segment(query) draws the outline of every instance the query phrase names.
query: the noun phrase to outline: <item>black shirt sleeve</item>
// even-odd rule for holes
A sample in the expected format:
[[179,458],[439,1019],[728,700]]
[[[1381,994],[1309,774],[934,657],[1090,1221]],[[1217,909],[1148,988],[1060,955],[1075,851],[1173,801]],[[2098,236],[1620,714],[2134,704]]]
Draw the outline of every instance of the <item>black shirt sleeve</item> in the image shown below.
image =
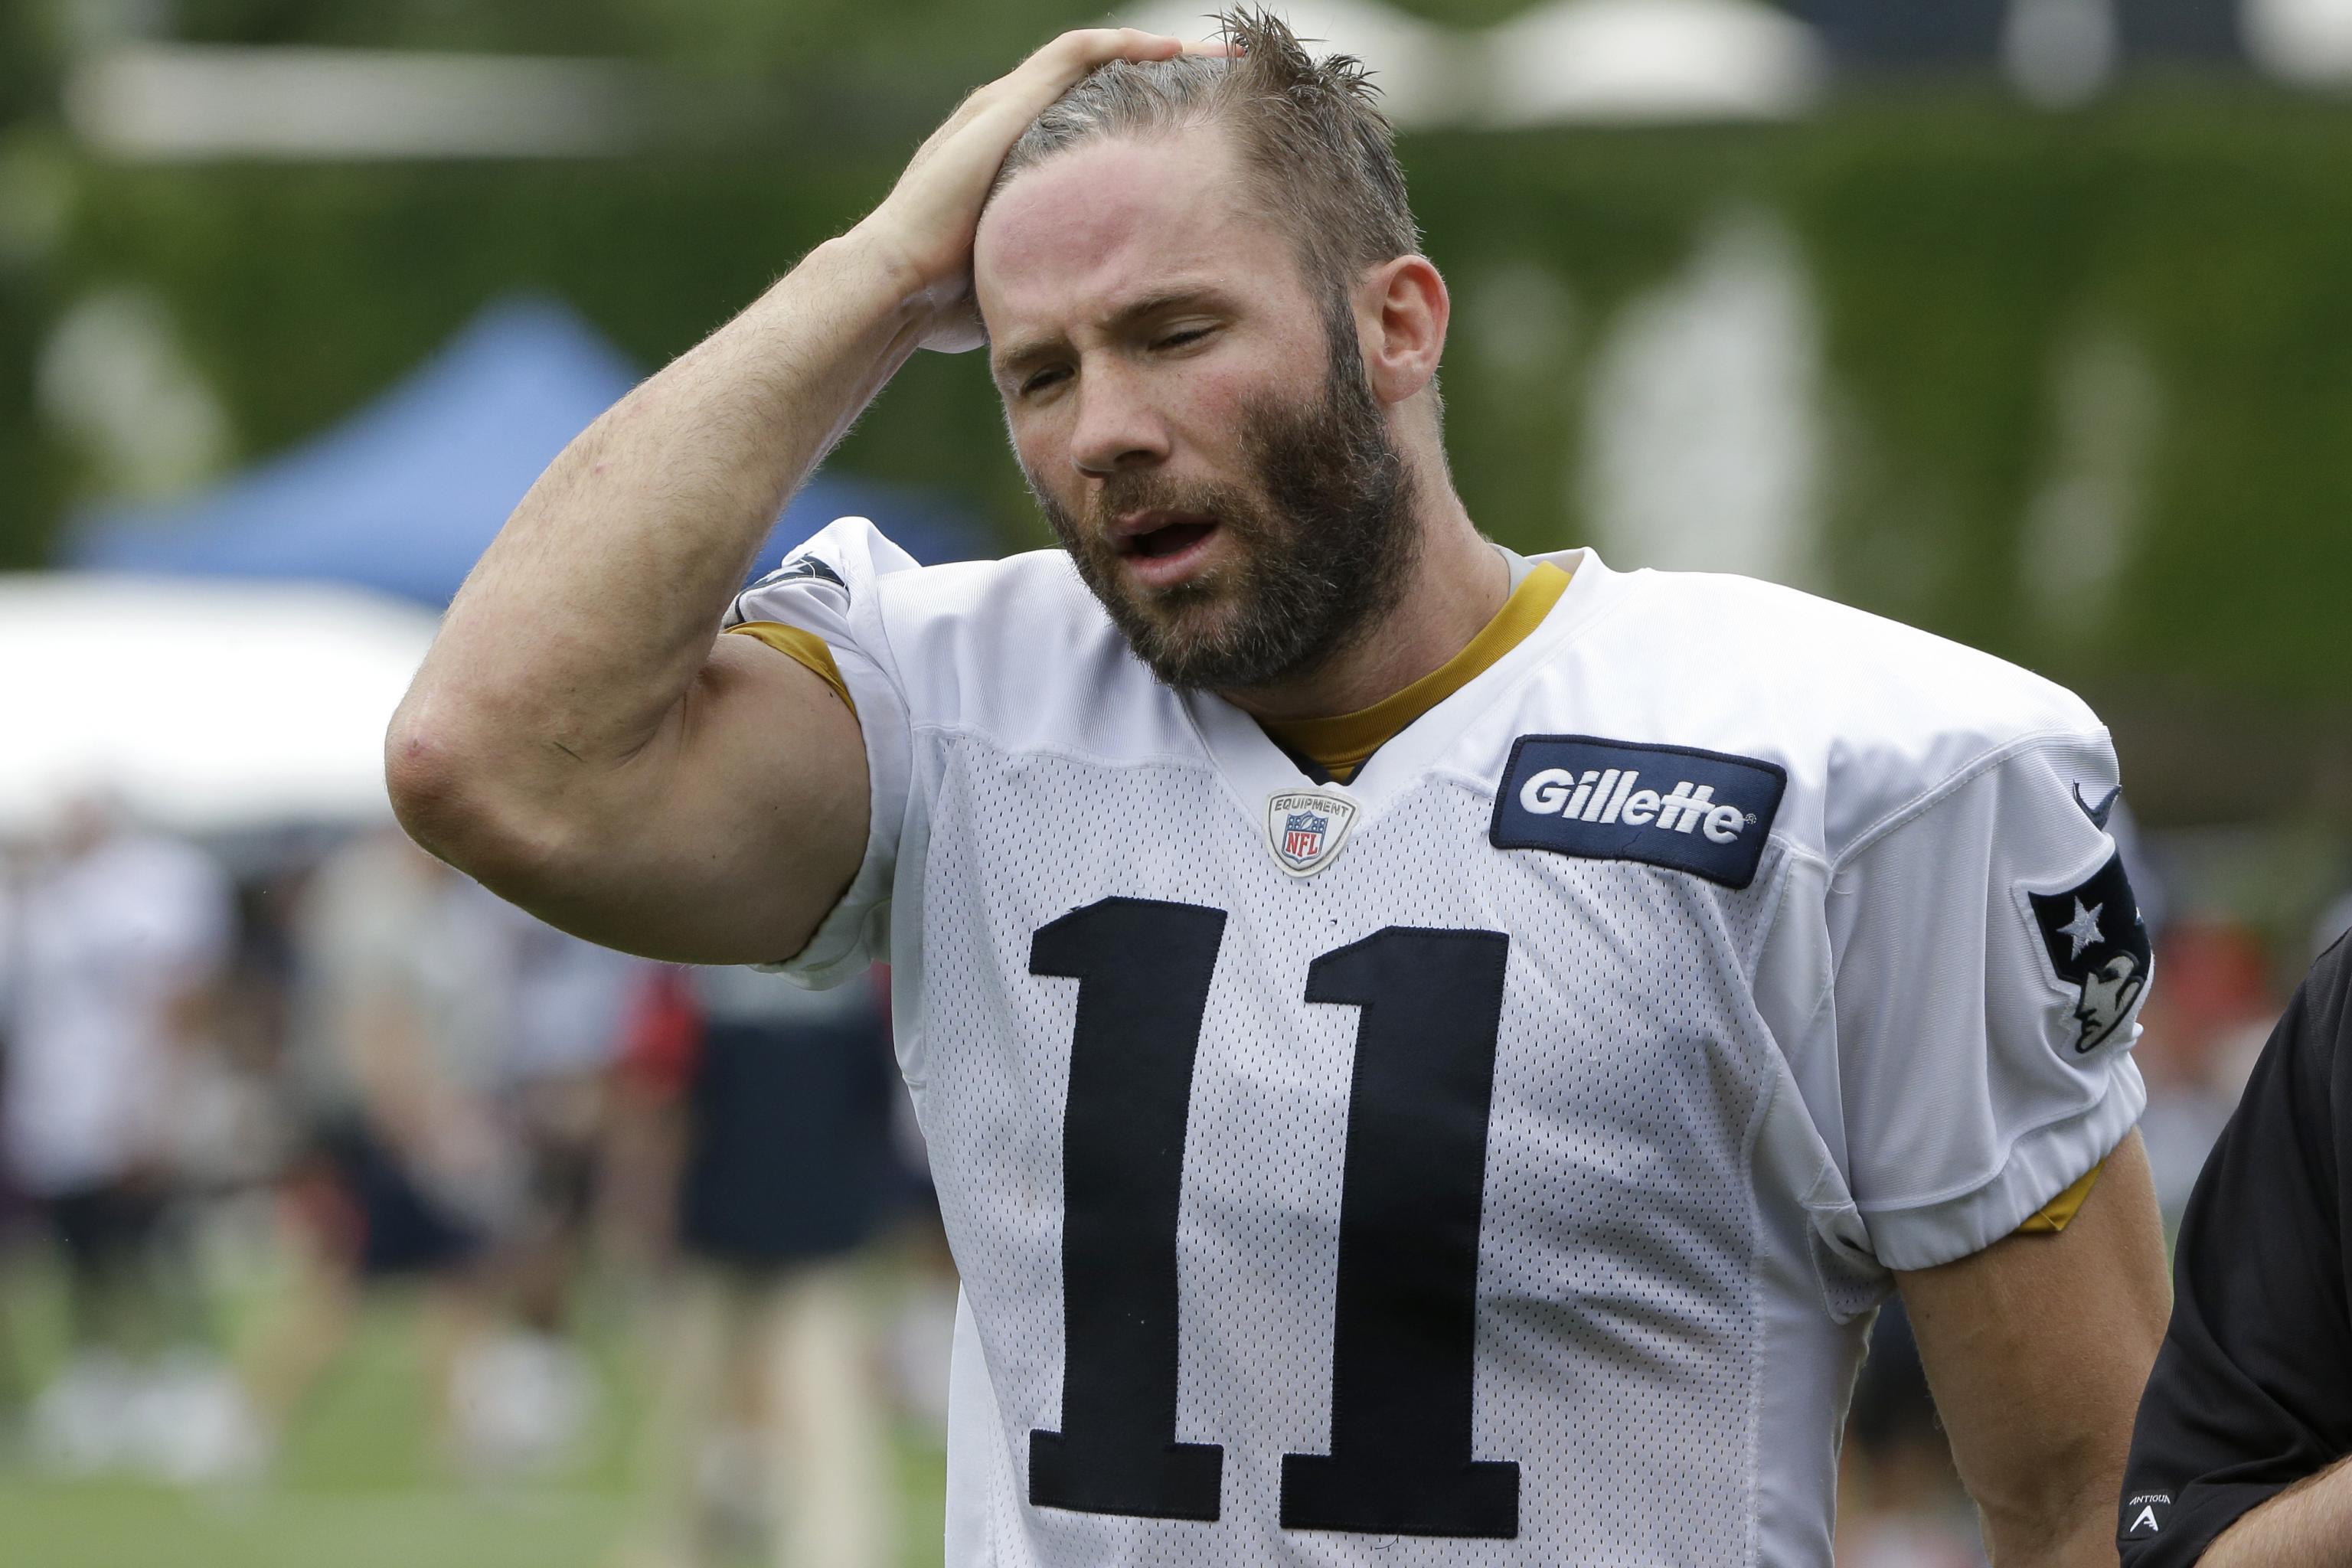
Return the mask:
[[2175,1568],[2198,1562],[2215,1537],[2251,1508],[2352,1451],[2352,1333],[2343,1231],[2351,1201],[2337,1139],[2352,1132],[2352,941],[2340,941],[2320,959],[2270,1037],[2239,1105],[2198,1180],[2183,1219],[2176,1253],[2174,1311],[2137,1418],[2118,1526],[2118,1544],[2126,1568]]

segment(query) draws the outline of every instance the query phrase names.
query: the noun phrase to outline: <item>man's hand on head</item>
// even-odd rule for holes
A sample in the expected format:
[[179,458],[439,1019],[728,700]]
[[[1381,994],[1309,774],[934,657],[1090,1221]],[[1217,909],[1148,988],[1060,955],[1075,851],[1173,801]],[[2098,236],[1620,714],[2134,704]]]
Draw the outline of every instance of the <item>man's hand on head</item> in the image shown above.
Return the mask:
[[1067,34],[969,99],[923,146],[887,198],[849,234],[819,247],[730,322],[642,384],[570,444],[527,494],[460,592],[387,735],[387,780],[403,824],[435,853],[564,929],[646,955],[695,963],[761,962],[802,948],[852,882],[868,837],[871,776],[859,719],[818,674],[747,637],[719,637],[719,627],[785,501],[917,346],[968,348],[982,340],[969,275],[977,219],[1005,156],[1040,111],[1101,64],[1174,59],[1189,47],[1178,38],[1103,28]]
[[921,345],[943,352],[962,352],[981,345],[984,336],[971,290],[971,248],[980,214],[1005,155],[1037,115],[1095,68],[1116,60],[1159,61],[1187,54],[1223,55],[1223,42],[1193,42],[1131,28],[1091,28],[1066,32],[1029,57],[1013,71],[974,90],[919,148],[888,196],[856,229],[902,272],[908,297],[920,298],[930,318]]

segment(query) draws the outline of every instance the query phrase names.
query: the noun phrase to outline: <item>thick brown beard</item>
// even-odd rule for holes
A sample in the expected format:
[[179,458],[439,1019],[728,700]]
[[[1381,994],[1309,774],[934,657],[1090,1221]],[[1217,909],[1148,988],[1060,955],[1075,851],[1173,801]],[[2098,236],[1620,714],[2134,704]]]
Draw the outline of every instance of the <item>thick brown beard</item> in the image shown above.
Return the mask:
[[[1327,374],[1318,396],[1296,402],[1270,394],[1250,400],[1242,410],[1243,449],[1255,486],[1177,482],[1148,470],[1114,472],[1098,489],[1083,525],[1029,473],[1031,491],[1084,579],[1138,656],[1163,683],[1180,689],[1244,693],[1309,676],[1372,633],[1400,602],[1421,545],[1412,520],[1413,479],[1373,399],[1349,319],[1345,330],[1328,332]],[[1228,539],[1226,563],[1166,589],[1131,588],[1108,531],[1121,514],[1154,508],[1214,519]]]

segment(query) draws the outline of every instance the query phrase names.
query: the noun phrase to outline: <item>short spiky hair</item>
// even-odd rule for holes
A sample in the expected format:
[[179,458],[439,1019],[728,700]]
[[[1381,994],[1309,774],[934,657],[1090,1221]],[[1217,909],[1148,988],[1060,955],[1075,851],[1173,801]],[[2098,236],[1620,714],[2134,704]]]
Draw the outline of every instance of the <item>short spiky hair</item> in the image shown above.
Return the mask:
[[1114,62],[1097,68],[1040,113],[1006,154],[994,188],[1055,153],[1096,139],[1163,134],[1211,122],[1229,128],[1257,187],[1255,193],[1266,216],[1290,231],[1310,279],[1341,294],[1364,268],[1419,250],[1420,239],[1388,121],[1374,105],[1377,93],[1361,61],[1340,54],[1316,61],[1283,21],[1261,9],[1243,7],[1214,17],[1232,53],[1225,57],[1189,55],[1160,62]]

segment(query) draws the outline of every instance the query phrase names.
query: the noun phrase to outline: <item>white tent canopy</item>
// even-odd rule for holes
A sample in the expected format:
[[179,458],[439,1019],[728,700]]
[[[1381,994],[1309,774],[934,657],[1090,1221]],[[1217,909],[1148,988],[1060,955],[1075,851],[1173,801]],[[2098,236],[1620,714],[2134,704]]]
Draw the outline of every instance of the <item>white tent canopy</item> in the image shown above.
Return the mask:
[[2340,0],[2245,0],[2241,10],[2241,30],[2249,56],[2260,66],[2282,79],[2303,86],[2339,89],[2352,84],[2352,6]]
[[[1276,7],[1312,51],[1354,54],[1371,67],[1389,119],[1402,131],[1455,125],[1514,128],[1551,124],[1673,122],[1790,118],[1811,108],[1830,73],[1826,53],[1812,28],[1760,0],[1554,0],[1480,32],[1440,27],[1375,0],[1288,0]],[[1199,0],[1142,0],[1109,21],[1188,37],[1206,37],[1209,24]]]
[[38,831],[69,798],[103,790],[143,820],[190,832],[217,832],[296,822],[362,822],[389,816],[381,758],[384,727],[431,639],[437,621],[428,610],[354,590],[310,584],[170,579],[89,573],[0,576],[0,836]]
[[1826,55],[1810,26],[1758,0],[1554,0],[1483,34],[1481,122],[1504,127],[1580,122],[1667,122],[1790,118],[1811,108],[1829,74]]

